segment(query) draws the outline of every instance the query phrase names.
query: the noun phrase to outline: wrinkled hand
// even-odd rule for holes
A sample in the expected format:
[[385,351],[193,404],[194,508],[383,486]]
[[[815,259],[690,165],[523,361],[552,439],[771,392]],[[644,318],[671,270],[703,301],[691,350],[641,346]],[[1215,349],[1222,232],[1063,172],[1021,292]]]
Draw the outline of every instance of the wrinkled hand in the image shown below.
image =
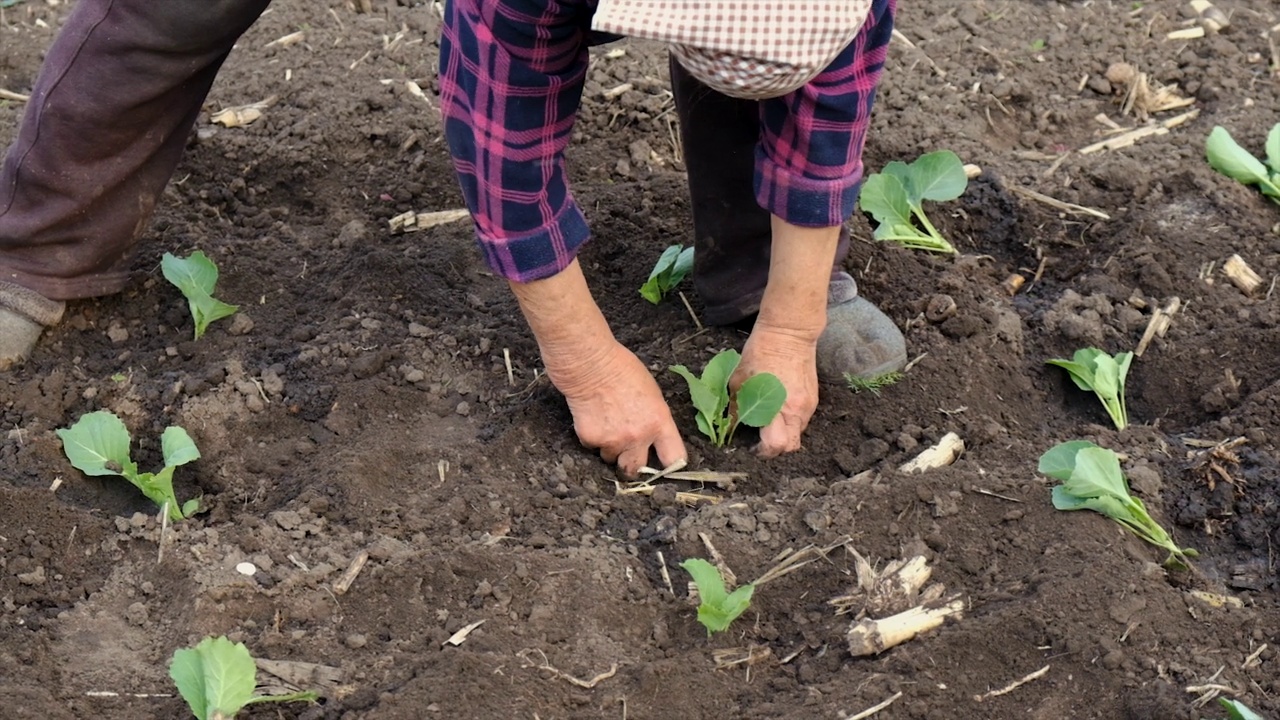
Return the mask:
[[584,446],[598,450],[607,463],[616,463],[624,475],[633,479],[648,462],[650,448],[654,448],[663,467],[687,458],[685,446],[657,383],[642,362],[630,351],[612,338],[603,352],[588,359],[581,354],[566,353],[560,357],[543,357],[552,382],[564,396],[571,411],[577,436]]
[[773,373],[781,381],[787,392],[786,400],[780,412],[770,424],[760,429],[760,441],[755,449],[760,457],[769,458],[801,449],[801,438],[818,406],[819,386],[816,364],[816,342],[803,335],[757,322],[743,349],[741,362],[730,380],[731,391],[735,393],[740,385],[753,375],[765,372]]

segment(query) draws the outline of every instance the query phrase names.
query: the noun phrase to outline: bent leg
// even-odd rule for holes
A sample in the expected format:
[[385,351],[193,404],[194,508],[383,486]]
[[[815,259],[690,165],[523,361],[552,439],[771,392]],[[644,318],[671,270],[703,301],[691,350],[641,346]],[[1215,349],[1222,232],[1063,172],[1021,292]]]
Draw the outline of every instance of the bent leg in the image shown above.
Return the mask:
[[[690,191],[695,237],[694,287],[705,304],[705,321],[714,325],[731,324],[756,314],[768,279],[772,238],[770,213],[759,206],[753,184],[756,148],[760,137],[760,111],[757,101],[732,98],[706,87],[671,57],[670,76],[680,122],[683,150]],[[838,304],[856,296],[856,282],[840,267],[850,247],[847,232],[842,229],[829,286],[829,303]]]
[[265,9],[271,0],[80,0],[49,50],[14,141],[0,167],[0,282],[14,283],[56,300],[97,296],[119,291],[125,283],[131,253],[151,216],[159,196],[177,166],[190,131],[217,72],[235,42]]

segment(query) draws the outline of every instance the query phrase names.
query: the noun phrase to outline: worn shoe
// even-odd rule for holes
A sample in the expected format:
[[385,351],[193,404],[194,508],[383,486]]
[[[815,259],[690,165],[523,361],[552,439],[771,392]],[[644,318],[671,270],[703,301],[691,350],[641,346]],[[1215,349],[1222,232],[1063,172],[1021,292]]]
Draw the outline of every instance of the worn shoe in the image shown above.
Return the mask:
[[51,300],[23,287],[10,283],[0,282],[0,371],[7,371],[27,358],[43,330],[47,327],[57,324],[61,319],[65,309],[65,302]]
[[905,337],[892,320],[867,300],[859,296],[842,303],[829,306],[827,312],[827,325],[818,342],[817,353],[818,372],[821,379],[828,382],[843,382],[845,374],[868,379],[899,371],[907,364]]

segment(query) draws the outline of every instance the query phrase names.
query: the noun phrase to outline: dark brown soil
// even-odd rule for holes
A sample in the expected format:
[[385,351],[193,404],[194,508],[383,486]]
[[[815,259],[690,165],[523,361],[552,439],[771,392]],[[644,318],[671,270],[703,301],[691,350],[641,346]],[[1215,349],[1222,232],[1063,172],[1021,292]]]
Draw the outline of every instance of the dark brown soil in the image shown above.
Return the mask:
[[[280,0],[241,42],[209,100],[210,110],[280,96],[256,125],[230,130],[203,122],[135,262],[136,280],[122,296],[75,303],[28,365],[0,379],[0,716],[11,718],[179,718],[186,712],[172,693],[166,667],[173,650],[213,633],[244,641],[257,657],[335,665],[344,675],[317,706],[256,707],[256,718],[841,718],[903,693],[876,718],[1221,718],[1188,687],[1210,685],[1280,718],[1280,465],[1277,458],[1280,410],[1280,208],[1207,168],[1202,143],[1217,123],[1257,152],[1280,115],[1280,82],[1266,34],[1280,19],[1271,0],[1222,0],[1233,24],[1221,36],[1167,41],[1191,13],[1182,3],[904,2],[898,27],[917,47],[894,44],[867,151],[868,168],[945,147],[986,170],[959,201],[932,210],[963,255],[947,259],[859,241],[849,262],[864,291],[906,328],[913,369],[879,396],[830,386],[801,453],[764,464],[749,454],[749,436],[720,452],[698,438],[673,362],[695,365],[744,338],[730,329],[699,333],[678,301],[652,308],[635,294],[661,247],[690,239],[690,222],[661,47],[623,42],[624,56],[597,54],[570,163],[597,236],[583,254],[584,268],[619,337],[651,365],[677,411],[697,467],[750,473],[720,504],[689,509],[660,497],[616,496],[611,469],[576,444],[564,405],[539,373],[537,351],[504,284],[484,269],[465,223],[393,235],[387,221],[398,213],[460,206],[432,97],[438,16],[433,5],[376,2],[373,14]],[[708,639],[687,600],[681,559],[707,556],[698,534],[709,537],[741,579],[758,577],[782,550],[843,540],[877,564],[920,553],[967,606],[965,618],[874,658],[851,658],[829,600],[850,588],[853,556],[844,549],[760,589],[752,609],[726,633]],[[117,478],[86,478],[67,464],[54,430],[95,409],[111,409],[129,423],[142,467],[159,465],[159,431],[179,423],[195,437],[204,457],[177,472],[180,497],[202,495],[209,512],[170,528],[158,563],[160,531],[149,503]],[[1165,572],[1161,553],[1097,514],[1055,512],[1035,461],[1054,443],[1088,437],[1121,453],[1136,490],[1181,543],[1201,550],[1194,574]],[[1198,118],[1125,149],[1061,156],[1105,137],[1098,113],[1132,127],[1102,73],[1120,59],[1194,98]],[[1128,387],[1131,429],[1114,432],[1099,404],[1043,362],[1091,343],[1116,351],[1135,347],[1155,309],[1178,297],[1183,308],[1133,367]],[[221,265],[219,293],[251,321],[221,321],[196,343],[183,299],[159,274],[160,255],[200,249]],[[67,7],[26,1],[0,15],[0,88],[26,91]],[[908,477],[896,468],[951,430],[964,437],[968,450],[952,467]],[[1237,289],[1220,270],[1237,253],[1264,279],[1252,296]],[[1110,219],[1058,210],[1013,191],[1023,187],[1104,212]],[[717,670],[713,651],[756,647],[757,661]],[[347,594],[332,585],[361,550],[371,558]],[[0,101],[0,141],[10,139],[22,106]],[[934,321],[925,309],[937,294],[954,299],[955,316]],[[1004,695],[974,700],[1047,665],[1048,673]],[[1209,457],[1204,443],[1239,439],[1232,453]],[[459,628],[484,620],[459,647],[443,644]],[[1013,297],[1000,284],[1015,271],[1029,280]],[[284,48],[269,41],[301,29],[307,40]],[[1215,607],[1193,591],[1229,596],[1238,606]],[[588,689],[566,679],[617,671]],[[602,93],[626,81],[635,88],[610,101]],[[244,559],[259,567],[254,579],[233,570]]]

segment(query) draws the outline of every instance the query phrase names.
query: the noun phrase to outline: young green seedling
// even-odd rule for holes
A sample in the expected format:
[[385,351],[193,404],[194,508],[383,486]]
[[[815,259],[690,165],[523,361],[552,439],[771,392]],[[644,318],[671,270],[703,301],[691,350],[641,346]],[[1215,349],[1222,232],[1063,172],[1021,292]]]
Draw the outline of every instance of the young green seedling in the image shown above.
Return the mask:
[[199,509],[199,499],[192,499],[181,505],[177,500],[171,479],[176,467],[198,459],[200,454],[194,442],[183,428],[176,426],[167,427],[160,438],[165,466],[159,473],[138,472],[137,466],[130,458],[131,437],[123,422],[110,411],[96,411],[82,416],[72,427],[56,430],[57,435],[62,439],[64,452],[74,467],[91,476],[117,475],[126,479],[167,512],[170,520],[180,520],[193,514]]
[[1280,123],[1270,129],[1265,148],[1267,159],[1265,164],[1239,145],[1225,128],[1216,125],[1206,141],[1206,153],[1209,164],[1215,170],[1246,185],[1256,185],[1262,193],[1280,205]]
[[1165,565],[1187,567],[1187,557],[1194,557],[1198,554],[1195,550],[1177,546],[1169,534],[1150,515],[1141,500],[1131,496],[1117,456],[1114,452],[1087,441],[1070,441],[1055,446],[1041,456],[1038,469],[1042,473],[1064,483],[1052,489],[1052,500],[1055,508],[1066,511],[1087,509],[1096,511],[1113,519],[1143,540],[1170,551]]
[[1092,390],[1101,401],[1117,429],[1123,430],[1128,424],[1125,394],[1125,382],[1133,357],[1132,352],[1122,352],[1112,356],[1096,348],[1083,348],[1075,352],[1071,360],[1061,359],[1048,360],[1047,364],[1064,368],[1078,387],[1083,390]]
[[315,701],[319,696],[313,692],[301,692],[284,695],[254,695],[256,684],[256,663],[243,643],[231,643],[226,637],[204,638],[195,648],[183,648],[176,651],[170,661],[169,674],[197,720],[231,720],[245,705],[264,702]]
[[639,293],[648,301],[656,305],[688,275],[693,266],[694,247],[685,248],[680,245],[671,245],[663,252],[654,267],[648,279],[641,287]]
[[1219,704],[1227,710],[1227,714],[1228,720],[1264,720],[1264,718],[1244,704],[1238,701],[1225,698],[1218,698]]
[[691,558],[680,564],[692,577],[699,594],[698,620],[708,631],[708,635],[726,630],[731,623],[749,608],[754,589],[754,584],[742,585],[729,594],[726,590],[720,571],[708,561],[698,558]]
[[722,447],[730,441],[740,423],[759,428],[768,425],[780,411],[786,399],[786,390],[779,379],[771,373],[759,373],[747,379],[736,392],[736,413],[730,407],[729,379],[741,361],[741,355],[734,350],[725,350],[708,361],[700,378],[694,375],[683,365],[673,366],[669,369],[684,378],[689,386],[692,401],[697,411],[696,421],[699,431],[708,437],[716,447]]
[[218,276],[218,268],[202,251],[195,251],[187,258],[179,258],[169,253],[164,254],[161,265],[164,277],[181,291],[188,301],[189,308],[195,324],[195,339],[199,339],[213,321],[230,316],[238,310],[238,306],[226,304],[214,298],[213,294]]
[[948,149],[922,155],[910,164],[894,161],[885,166],[881,173],[871,175],[863,183],[859,199],[862,210],[871,214],[878,224],[874,234],[874,239],[896,242],[908,248],[953,254],[957,251],[938,231],[924,212],[923,201],[945,202],[958,198],[966,189],[968,180],[959,157]]

